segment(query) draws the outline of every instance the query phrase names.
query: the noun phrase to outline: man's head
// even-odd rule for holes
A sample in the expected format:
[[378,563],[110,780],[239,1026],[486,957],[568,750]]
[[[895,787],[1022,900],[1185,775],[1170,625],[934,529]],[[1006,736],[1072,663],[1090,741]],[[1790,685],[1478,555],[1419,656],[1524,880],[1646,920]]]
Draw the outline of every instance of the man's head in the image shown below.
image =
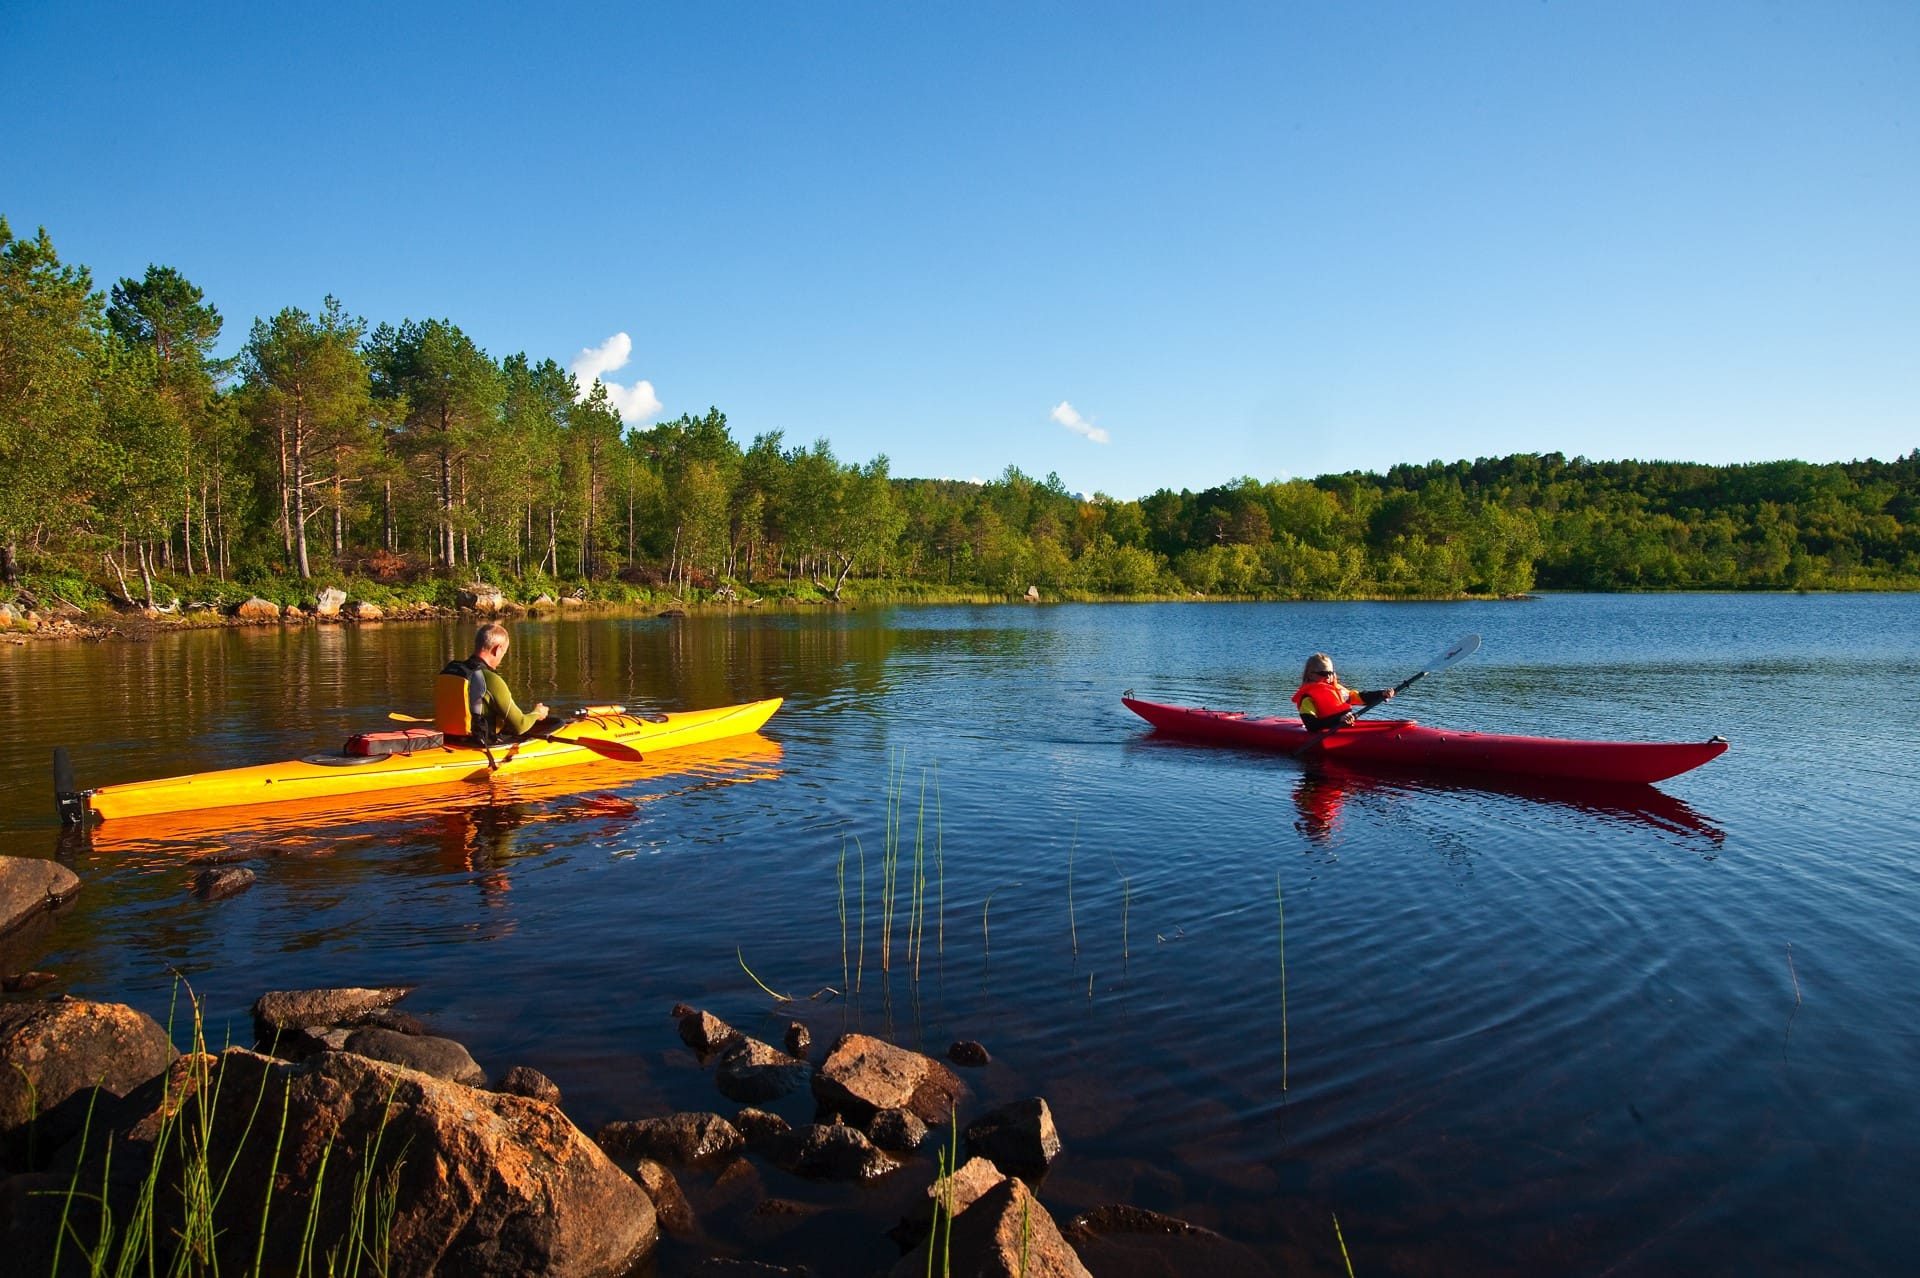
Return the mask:
[[496,668],[504,658],[510,645],[510,639],[507,629],[498,623],[487,623],[476,631],[474,655],[490,668]]

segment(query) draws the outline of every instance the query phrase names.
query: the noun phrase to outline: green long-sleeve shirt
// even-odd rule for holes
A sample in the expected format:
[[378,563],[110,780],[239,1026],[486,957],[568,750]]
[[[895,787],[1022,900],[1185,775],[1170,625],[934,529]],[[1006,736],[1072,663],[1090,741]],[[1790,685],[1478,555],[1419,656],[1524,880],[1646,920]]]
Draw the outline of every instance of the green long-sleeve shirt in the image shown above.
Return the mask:
[[496,731],[503,731],[516,735],[523,735],[541,720],[519,708],[506,682],[496,671],[486,669],[482,671],[487,691],[487,712]]

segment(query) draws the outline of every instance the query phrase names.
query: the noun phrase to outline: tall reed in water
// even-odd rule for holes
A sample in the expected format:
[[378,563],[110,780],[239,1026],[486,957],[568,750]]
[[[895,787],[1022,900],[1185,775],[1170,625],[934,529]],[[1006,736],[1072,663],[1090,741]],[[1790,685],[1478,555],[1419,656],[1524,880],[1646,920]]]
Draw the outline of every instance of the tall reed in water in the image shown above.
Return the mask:
[[1078,815],[1076,812],[1072,842],[1070,843],[1067,882],[1067,900],[1069,909],[1070,936],[1073,955],[1077,955],[1078,950],[1077,937],[1077,929],[1073,893],[1073,877],[1074,859],[1077,848]]
[[1349,1278],[1354,1278],[1354,1273],[1351,1262],[1337,1218],[1337,1214],[1332,1214],[1336,1237],[1340,1247],[1343,1260]]
[[1282,1063],[1282,1091],[1287,1090],[1287,1072],[1288,1056],[1287,1033],[1287,1004],[1284,935],[1284,902],[1281,878],[1276,874],[1276,895],[1279,914],[1279,936],[1283,1042]]
[[851,968],[849,954],[848,916],[845,881],[846,871],[847,834],[843,831],[841,848],[836,870],[837,890],[837,913],[842,938],[843,990],[851,991]]

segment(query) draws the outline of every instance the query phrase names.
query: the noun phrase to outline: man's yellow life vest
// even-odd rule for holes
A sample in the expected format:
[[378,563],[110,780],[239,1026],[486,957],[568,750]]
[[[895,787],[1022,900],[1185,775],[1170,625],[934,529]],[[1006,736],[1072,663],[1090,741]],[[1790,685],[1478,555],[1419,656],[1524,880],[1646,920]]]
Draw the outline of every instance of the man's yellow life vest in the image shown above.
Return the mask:
[[449,737],[470,740],[481,745],[492,745],[494,734],[489,696],[485,679],[486,666],[476,657],[450,662],[435,680],[435,725]]

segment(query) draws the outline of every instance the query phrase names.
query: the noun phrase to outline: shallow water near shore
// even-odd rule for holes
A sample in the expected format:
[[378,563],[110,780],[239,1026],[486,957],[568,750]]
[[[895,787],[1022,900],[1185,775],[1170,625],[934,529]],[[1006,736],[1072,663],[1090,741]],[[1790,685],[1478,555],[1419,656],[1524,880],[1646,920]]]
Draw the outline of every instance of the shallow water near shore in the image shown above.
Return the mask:
[[[250,1040],[247,1007],[266,988],[415,983],[404,1008],[467,1046],[492,1075],[526,1063],[555,1078],[580,1126],[680,1109],[733,1110],[677,1036],[667,1009],[684,1000],[774,1042],[789,1018],[807,1022],[818,1045],[854,1027],[940,1056],[959,1037],[983,1040],[995,1063],[969,1072],[972,1111],[1035,1093],[1051,1102],[1066,1149],[1040,1189],[1055,1217],[1122,1200],[1215,1228],[1290,1272],[1343,1272],[1334,1216],[1358,1274],[1905,1272],[1920,1235],[1903,1203],[1920,1155],[1920,1034],[1910,1013],[1920,967],[1920,734],[1913,729],[1920,597],[1685,596],[1547,596],[1527,603],[931,607],[518,623],[506,672],[521,700],[682,708],[786,696],[762,737],[512,786],[418,792],[374,807],[238,812],[102,829],[68,857],[86,886],[32,964],[60,975],[52,990],[132,1003],[165,1020],[177,970],[206,1001],[210,1039]],[[48,748],[66,742],[84,786],[297,756],[426,707],[432,674],[470,635],[452,624],[201,631],[134,643],[0,647],[0,704],[19,730],[0,745],[0,816],[12,854],[56,854]],[[1658,788],[1617,791],[1344,772],[1152,736],[1119,695],[1264,712],[1284,709],[1306,654],[1324,648],[1356,687],[1390,684],[1469,630],[1485,637],[1477,657],[1416,686],[1392,711],[1434,725],[1526,734],[1656,740],[1732,739],[1729,754]],[[740,1253],[841,1274],[879,1271],[897,1254],[883,1233],[931,1171],[916,1168],[876,1188],[820,1187],[767,1171],[767,1193],[834,1210],[740,1225]],[[902,882],[885,970],[881,894],[890,777],[898,788],[906,870],[920,842],[926,883],[917,977],[909,955],[910,888]],[[205,858],[243,858],[259,881],[234,900],[199,902],[186,889]],[[775,1007],[743,965],[796,1003]]]

